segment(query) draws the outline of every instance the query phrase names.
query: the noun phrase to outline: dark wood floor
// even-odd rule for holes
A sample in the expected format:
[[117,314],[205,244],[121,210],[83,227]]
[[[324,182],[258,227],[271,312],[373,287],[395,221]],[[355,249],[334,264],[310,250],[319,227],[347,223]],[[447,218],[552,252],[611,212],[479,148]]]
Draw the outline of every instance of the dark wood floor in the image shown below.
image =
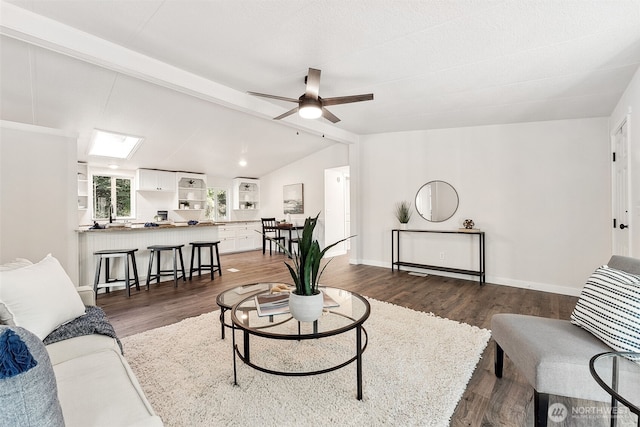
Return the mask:
[[[501,312],[538,315],[546,317],[568,319],[578,298],[491,284],[480,287],[477,282],[436,276],[419,277],[385,268],[349,264],[347,256],[335,257],[321,279],[323,284],[351,290],[366,296],[489,329],[491,316]],[[264,255],[259,251],[222,255],[223,275],[211,281],[209,274],[189,282],[180,282],[178,288],[174,288],[172,281],[150,286],[151,290],[132,291],[132,297],[127,299],[122,290],[99,295],[97,303],[104,309],[120,337],[126,336],[169,324],[217,309],[215,299],[220,292],[239,285],[258,282],[277,281],[291,282],[282,255]],[[503,378],[497,380],[493,373],[494,344],[490,341],[451,420],[451,426],[533,426],[532,388],[506,359]],[[608,425],[607,420],[598,419],[555,425]],[[595,406],[593,402],[585,402],[552,398],[550,404],[559,401],[569,405]],[[228,272],[231,267],[238,272]]]

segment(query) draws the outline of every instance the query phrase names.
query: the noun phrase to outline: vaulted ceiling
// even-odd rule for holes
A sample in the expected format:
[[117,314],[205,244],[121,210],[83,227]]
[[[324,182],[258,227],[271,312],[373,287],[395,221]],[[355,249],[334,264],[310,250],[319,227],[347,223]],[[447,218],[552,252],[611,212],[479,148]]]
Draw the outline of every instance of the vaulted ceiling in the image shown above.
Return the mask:
[[[93,128],[144,136],[146,140],[131,160],[119,163],[126,168],[146,167],[199,171],[223,177],[262,175],[332,144],[355,142],[361,134],[589,117],[608,116],[640,64],[640,0],[508,0],[504,1],[470,0],[433,1],[343,0],[2,0],[0,13],[1,119],[68,130],[79,134],[78,159],[87,161],[87,143]],[[329,107],[342,121],[334,125],[323,119],[310,121],[293,116],[277,122],[271,119],[294,106],[288,103],[257,98],[245,93],[252,91],[297,98],[304,92],[304,77],[309,67],[322,69],[320,92],[322,98],[373,92],[373,101]],[[243,168],[237,164],[241,158],[249,163]]]

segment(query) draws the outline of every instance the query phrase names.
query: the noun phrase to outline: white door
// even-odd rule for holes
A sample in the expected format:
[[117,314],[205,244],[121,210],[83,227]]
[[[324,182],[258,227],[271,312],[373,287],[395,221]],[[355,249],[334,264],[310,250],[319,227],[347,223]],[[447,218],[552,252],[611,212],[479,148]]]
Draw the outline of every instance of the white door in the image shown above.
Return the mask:
[[615,132],[613,136],[613,149],[614,153],[612,157],[613,163],[612,173],[613,175],[613,187],[612,191],[613,197],[613,254],[618,255],[629,256],[630,252],[629,211],[629,164],[628,141],[627,137],[628,131],[628,122],[625,120],[622,124]]
[[[347,195],[345,189],[348,184],[343,168],[325,169],[325,200],[324,204],[325,214],[325,247],[348,236],[346,227],[347,221],[346,215]],[[327,252],[326,256],[331,257],[345,254],[347,250],[346,242],[342,242]]]

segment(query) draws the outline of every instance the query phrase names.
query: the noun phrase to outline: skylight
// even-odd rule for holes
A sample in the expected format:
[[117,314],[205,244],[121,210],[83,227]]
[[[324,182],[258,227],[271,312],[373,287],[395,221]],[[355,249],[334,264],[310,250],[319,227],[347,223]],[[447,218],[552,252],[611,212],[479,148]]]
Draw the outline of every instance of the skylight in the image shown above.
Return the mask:
[[129,159],[138,147],[144,138],[140,137],[132,136],[110,132],[94,129],[91,140],[88,154],[92,156],[98,156],[123,159]]

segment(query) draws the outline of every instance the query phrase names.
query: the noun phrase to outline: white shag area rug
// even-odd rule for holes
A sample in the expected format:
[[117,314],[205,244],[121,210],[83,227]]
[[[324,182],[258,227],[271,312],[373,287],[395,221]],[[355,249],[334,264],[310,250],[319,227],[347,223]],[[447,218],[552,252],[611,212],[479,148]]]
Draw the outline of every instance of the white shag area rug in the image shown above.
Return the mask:
[[[151,404],[167,426],[371,426],[376,425],[421,426],[447,426],[490,337],[490,331],[368,298],[371,305],[371,315],[364,325],[369,337],[368,347],[363,355],[363,401],[356,400],[356,362],[334,372],[306,377],[283,377],[257,371],[238,361],[238,386],[233,385],[233,355],[230,329],[225,340],[220,339],[219,310],[123,339],[125,356],[139,380]],[[279,341],[256,338],[251,341],[252,361],[280,369],[308,367],[307,362],[314,361],[324,366],[353,357],[355,350],[355,334],[347,333],[339,337],[308,341]]]

